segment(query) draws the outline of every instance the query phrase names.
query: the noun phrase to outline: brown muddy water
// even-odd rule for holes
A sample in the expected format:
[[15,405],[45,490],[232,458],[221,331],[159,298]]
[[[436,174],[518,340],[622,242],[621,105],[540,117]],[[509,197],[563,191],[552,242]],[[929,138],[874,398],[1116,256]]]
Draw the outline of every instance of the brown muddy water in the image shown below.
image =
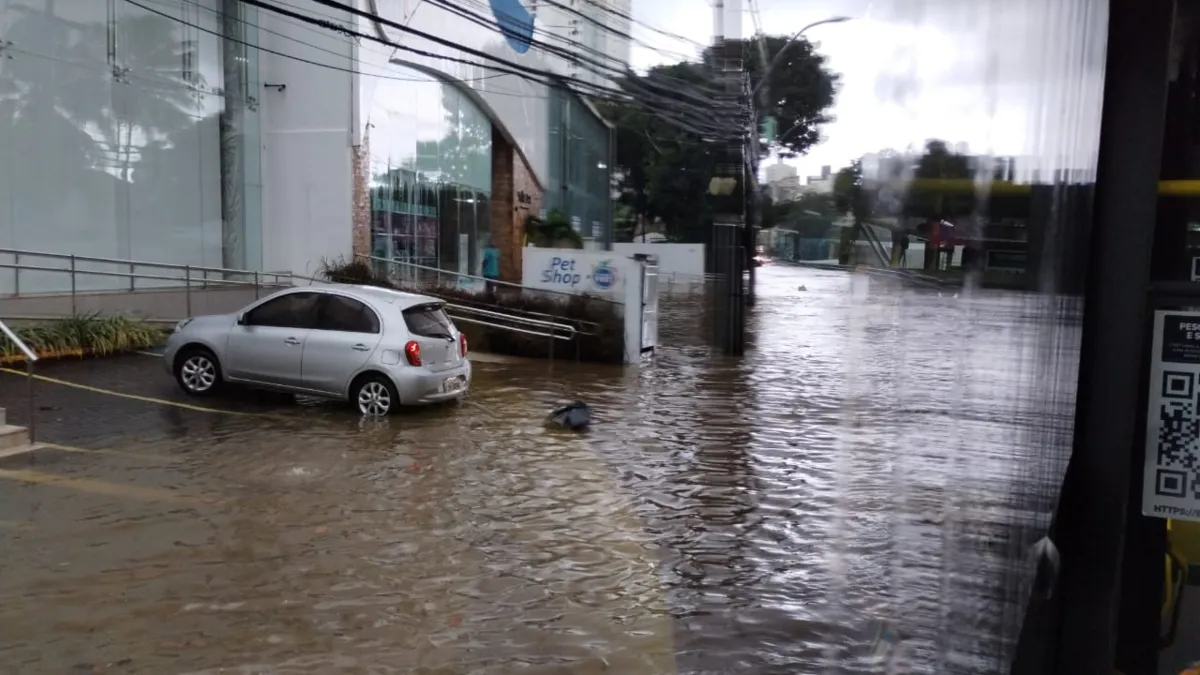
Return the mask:
[[[40,438],[61,446],[0,465],[0,671],[16,673],[656,673],[1001,672],[1016,631],[1027,578],[1024,551],[1046,525],[1063,458],[1049,451],[1070,436],[1076,310],[1027,296],[941,292],[871,283],[844,273],[769,266],[760,270],[760,300],[752,315],[750,352],[743,360],[723,357],[706,346],[703,302],[698,296],[665,302],[659,355],[640,369],[481,359],[468,404],[409,412],[381,422],[362,422],[346,408],[246,394],[203,403],[229,412],[191,410],[153,357],[54,364],[42,374],[73,384],[38,382]],[[595,406],[596,420],[586,435],[549,430],[542,421],[553,405],[578,398]],[[22,424],[24,382],[0,374],[0,403]]]

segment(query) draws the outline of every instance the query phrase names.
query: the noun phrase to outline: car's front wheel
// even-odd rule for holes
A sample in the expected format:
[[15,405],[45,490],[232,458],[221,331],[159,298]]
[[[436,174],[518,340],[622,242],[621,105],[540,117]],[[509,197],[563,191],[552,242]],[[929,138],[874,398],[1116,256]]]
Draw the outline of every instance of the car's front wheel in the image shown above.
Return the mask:
[[209,350],[202,348],[188,348],[176,357],[175,374],[179,386],[187,393],[196,396],[204,396],[212,394],[219,390],[223,382],[220,365],[214,354]]
[[371,373],[363,376],[357,381],[351,392],[351,399],[361,414],[374,417],[390,415],[399,405],[399,396],[395,385],[387,378],[382,375]]

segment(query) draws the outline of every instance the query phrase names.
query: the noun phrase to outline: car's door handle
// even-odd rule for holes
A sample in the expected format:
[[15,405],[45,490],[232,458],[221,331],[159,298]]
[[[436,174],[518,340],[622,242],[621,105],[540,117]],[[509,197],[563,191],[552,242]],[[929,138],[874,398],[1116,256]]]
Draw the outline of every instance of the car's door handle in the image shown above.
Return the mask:
[[296,345],[300,344],[299,339],[293,337],[285,338],[285,344]]
[[364,344],[361,343],[353,345],[352,349],[356,351],[367,351],[371,348]]

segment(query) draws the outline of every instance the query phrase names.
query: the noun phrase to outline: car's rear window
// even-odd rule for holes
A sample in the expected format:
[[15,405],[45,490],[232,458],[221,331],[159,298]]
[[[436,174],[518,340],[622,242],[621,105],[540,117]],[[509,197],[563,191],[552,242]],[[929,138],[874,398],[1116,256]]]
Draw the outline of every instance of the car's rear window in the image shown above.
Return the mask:
[[445,313],[441,304],[434,303],[414,306],[403,310],[403,314],[408,331],[417,336],[449,339],[453,337],[454,325]]

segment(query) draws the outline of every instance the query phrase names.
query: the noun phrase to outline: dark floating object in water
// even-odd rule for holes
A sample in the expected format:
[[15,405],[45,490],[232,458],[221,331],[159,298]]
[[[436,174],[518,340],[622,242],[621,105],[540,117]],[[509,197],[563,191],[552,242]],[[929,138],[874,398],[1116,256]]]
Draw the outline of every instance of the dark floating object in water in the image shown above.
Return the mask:
[[805,285],[800,285],[798,288],[799,291],[807,291],[807,289]]
[[551,412],[549,416],[549,423],[571,430],[583,430],[589,426],[591,419],[590,407],[585,403],[577,401]]

